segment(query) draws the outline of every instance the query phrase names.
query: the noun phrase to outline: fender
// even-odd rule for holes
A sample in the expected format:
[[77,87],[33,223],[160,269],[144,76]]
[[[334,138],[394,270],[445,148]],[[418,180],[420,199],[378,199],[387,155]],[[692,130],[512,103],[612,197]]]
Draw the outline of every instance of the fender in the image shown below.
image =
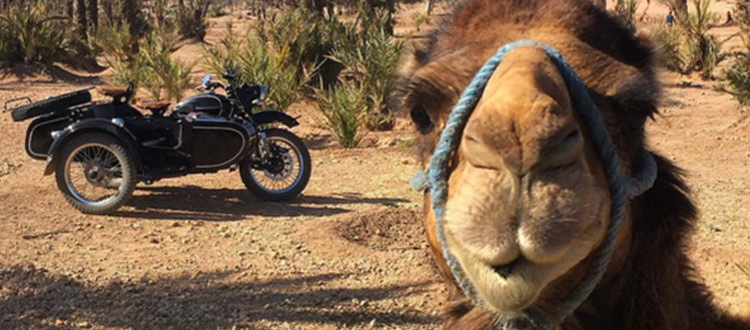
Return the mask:
[[101,118],[92,118],[73,123],[62,130],[56,137],[50,147],[45,165],[43,177],[55,173],[55,166],[58,149],[73,137],[85,132],[96,131],[103,131],[112,135],[122,142],[130,153],[134,156],[138,170],[141,171],[141,163],[140,154],[137,149],[137,141],[135,137],[127,128],[118,126],[113,121]]
[[290,128],[294,127],[299,125],[299,122],[294,118],[282,112],[273,110],[265,110],[258,112],[251,115],[252,120],[259,125],[271,124],[269,123],[279,122]]

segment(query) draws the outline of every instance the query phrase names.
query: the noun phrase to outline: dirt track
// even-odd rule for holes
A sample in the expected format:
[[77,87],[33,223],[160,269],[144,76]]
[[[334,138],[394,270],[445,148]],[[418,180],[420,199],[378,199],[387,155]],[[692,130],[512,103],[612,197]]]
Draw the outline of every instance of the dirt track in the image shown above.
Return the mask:
[[[416,169],[407,132],[369,136],[370,145],[385,145],[348,151],[330,147],[329,137],[303,105],[295,110],[304,115],[300,133],[313,147],[313,177],[303,197],[292,203],[279,205],[256,201],[243,188],[237,172],[192,176],[139,187],[132,201],[115,215],[104,217],[83,216],[69,207],[60,196],[51,177],[41,178],[42,163],[30,160],[22,150],[26,123],[13,123],[7,115],[0,117],[0,233],[0,329],[305,329],[380,328],[429,329],[437,327],[435,315],[446,294],[428,258],[418,219],[420,196],[409,190],[408,179]],[[689,251],[699,270],[724,307],[734,309],[750,296],[750,275],[744,275],[738,266],[750,267],[750,118],[728,96],[712,91],[710,84],[677,88],[684,79],[666,75],[666,98],[659,117],[649,125],[649,144],[687,170],[702,215]],[[45,82],[43,78],[20,84],[14,76],[0,80],[0,102],[28,93],[36,99],[97,83],[99,78]]]

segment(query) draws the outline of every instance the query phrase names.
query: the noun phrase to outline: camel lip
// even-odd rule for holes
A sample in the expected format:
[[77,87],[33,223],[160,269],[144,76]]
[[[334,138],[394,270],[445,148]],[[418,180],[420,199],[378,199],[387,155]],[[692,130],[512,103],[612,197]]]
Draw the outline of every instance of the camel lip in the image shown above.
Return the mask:
[[490,268],[503,279],[507,279],[508,277],[512,275],[513,272],[517,265],[522,262],[521,258],[517,258],[512,261],[508,263],[500,265],[490,265]]
[[550,265],[542,265],[536,264],[521,256],[520,256],[511,262],[500,265],[495,265],[479,262],[474,263],[465,270],[475,286],[476,292],[491,310],[502,315],[513,315],[523,312],[534,305],[542,291],[550,281]]

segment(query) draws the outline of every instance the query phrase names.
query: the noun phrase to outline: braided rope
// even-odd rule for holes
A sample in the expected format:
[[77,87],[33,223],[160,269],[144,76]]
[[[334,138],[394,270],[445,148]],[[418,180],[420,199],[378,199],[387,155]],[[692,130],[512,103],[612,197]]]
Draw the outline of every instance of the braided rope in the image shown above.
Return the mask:
[[[641,194],[652,187],[656,179],[657,165],[652,155],[644,149],[641,154],[643,167],[635,177],[624,177],[619,170],[619,160],[606,126],[583,83],[561,54],[549,46],[530,40],[521,40],[516,42],[502,46],[493,57],[488,60],[477,73],[452,110],[441,134],[435,151],[429,163],[426,176],[424,171],[417,173],[412,179],[411,183],[413,188],[420,191],[431,190],[433,207],[436,219],[437,235],[446,261],[457,283],[466,295],[479,304],[479,299],[455,258],[448,249],[444,232],[444,217],[447,192],[448,165],[458,147],[464,127],[480,98],[488,81],[499,64],[509,52],[517,48],[527,46],[537,47],[545,51],[550,57],[565,81],[574,107],[578,112],[590,136],[589,137],[603,166],[608,183],[611,197],[610,220],[602,243],[593,254],[585,276],[562,302],[560,321],[574,312],[588,297],[601,279],[611,258],[620,225],[625,214],[627,200]],[[549,318],[542,315],[527,315],[531,322],[537,328],[550,323]],[[507,330],[504,325],[498,325],[498,330]]]

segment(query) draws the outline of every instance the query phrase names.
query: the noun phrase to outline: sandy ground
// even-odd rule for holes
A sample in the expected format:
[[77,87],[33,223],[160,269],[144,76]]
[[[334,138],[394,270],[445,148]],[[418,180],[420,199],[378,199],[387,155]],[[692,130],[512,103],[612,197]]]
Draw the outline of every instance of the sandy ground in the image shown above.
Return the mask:
[[[409,190],[408,179],[417,168],[411,149],[412,141],[407,131],[369,135],[363,149],[343,150],[332,146],[330,135],[322,128],[319,115],[303,102],[289,111],[302,115],[302,127],[296,131],[311,145],[314,167],[311,182],[301,198],[291,203],[274,204],[257,201],[244,190],[237,173],[226,172],[173,179],[139,187],[130,203],[112,216],[85,216],[71,209],[60,196],[51,177],[42,177],[42,163],[28,159],[22,148],[27,123],[13,123],[8,115],[0,116],[0,234],[0,329],[371,329],[436,329],[436,315],[446,293],[429,259],[419,220],[420,195]],[[712,83],[664,74],[665,96],[660,116],[648,125],[649,145],[687,170],[694,197],[702,213],[689,250],[699,272],[723,306],[733,311],[750,296],[750,274],[743,274],[742,268],[750,268],[750,112],[740,109],[729,96],[715,92]],[[23,81],[12,75],[0,79],[0,102],[25,94],[37,99],[100,83],[99,77],[70,77],[61,81],[37,76]],[[175,55],[193,59],[200,54],[198,45],[187,45]],[[219,40],[225,18],[216,19],[208,40]],[[421,5],[402,12],[402,22],[408,22]],[[413,29],[406,23],[398,31],[408,33]]]

